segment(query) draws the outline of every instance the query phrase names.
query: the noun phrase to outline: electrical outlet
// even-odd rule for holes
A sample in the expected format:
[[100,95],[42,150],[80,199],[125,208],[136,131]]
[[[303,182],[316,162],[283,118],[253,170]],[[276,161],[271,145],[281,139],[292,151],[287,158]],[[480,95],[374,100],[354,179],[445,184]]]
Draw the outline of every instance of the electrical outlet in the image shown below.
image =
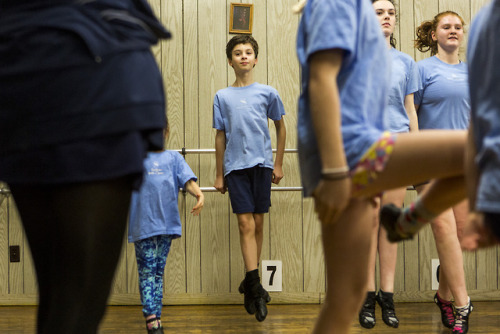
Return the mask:
[[432,290],[438,290],[439,286],[439,269],[440,263],[439,259],[432,259],[431,261],[432,269],[431,274],[432,278]]
[[20,262],[20,246],[18,245],[14,245],[9,247],[10,257],[10,262]]

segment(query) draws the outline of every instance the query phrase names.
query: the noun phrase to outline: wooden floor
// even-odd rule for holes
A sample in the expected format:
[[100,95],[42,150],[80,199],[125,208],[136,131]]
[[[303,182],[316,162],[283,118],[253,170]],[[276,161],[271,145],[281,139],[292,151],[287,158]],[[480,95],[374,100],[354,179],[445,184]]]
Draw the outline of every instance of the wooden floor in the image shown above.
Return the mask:
[[[319,305],[271,305],[269,307],[269,314],[266,320],[261,323],[257,322],[254,317],[247,314],[242,305],[206,306],[165,306],[163,318],[166,333],[186,334],[191,333],[209,334],[214,333],[250,333],[254,334],[275,333],[310,333],[319,310]],[[439,310],[431,303],[401,303],[396,305],[396,310],[400,320],[400,326],[398,330],[387,327],[381,319],[379,310],[377,307],[377,325],[371,330],[362,329],[357,322],[353,323],[351,334],[402,333],[406,334],[419,333],[451,333],[441,325]],[[99,333],[104,334],[124,333],[133,334],[145,334],[144,323],[142,318],[140,306],[113,306],[108,308],[105,318],[102,323]],[[0,307],[0,333],[31,333],[35,333],[35,324],[36,308],[31,306]],[[476,302],[474,312],[471,318],[469,333],[500,333],[500,302]]]

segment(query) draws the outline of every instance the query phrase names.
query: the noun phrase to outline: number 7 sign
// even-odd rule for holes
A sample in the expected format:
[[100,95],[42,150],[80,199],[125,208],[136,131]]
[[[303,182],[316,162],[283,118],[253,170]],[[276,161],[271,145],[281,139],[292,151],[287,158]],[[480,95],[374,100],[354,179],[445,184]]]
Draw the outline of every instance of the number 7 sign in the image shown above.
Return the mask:
[[276,260],[262,260],[262,286],[268,291],[282,291],[282,261]]

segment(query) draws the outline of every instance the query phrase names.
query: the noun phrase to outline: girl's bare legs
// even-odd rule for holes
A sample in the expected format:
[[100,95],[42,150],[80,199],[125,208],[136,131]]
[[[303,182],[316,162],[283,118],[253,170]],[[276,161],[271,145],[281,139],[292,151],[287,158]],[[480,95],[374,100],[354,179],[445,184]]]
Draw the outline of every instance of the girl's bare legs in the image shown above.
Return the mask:
[[374,209],[373,201],[366,199],[353,199],[336,222],[323,222],[322,235],[327,273],[327,285],[326,298],[313,333],[318,334],[336,333],[337,334],[348,333],[353,321],[359,310],[366,292],[366,278],[368,267],[369,250],[372,236],[372,229]]
[[[413,184],[417,184],[432,179],[438,179],[426,192],[430,194],[423,197],[429,211],[439,213],[465,198],[464,181],[464,163],[466,136],[466,131],[423,130],[416,133],[404,133],[398,134],[392,153],[383,171],[379,173],[376,179],[363,189],[352,194],[356,197],[365,196],[373,196],[384,191]],[[427,200],[426,196],[432,197]],[[436,194],[439,190],[440,194]]]
[[378,197],[374,199],[375,203],[373,218],[373,222],[371,244],[368,263],[367,278],[367,291],[361,310],[360,308],[358,320],[361,326],[368,329],[373,328],[376,323],[375,315],[376,297],[375,269],[378,244],[379,227],[380,227],[378,216],[378,214],[380,207],[380,198]]
[[[449,209],[432,221],[431,225],[435,240],[440,262],[440,281],[438,293],[441,298],[449,301],[454,299],[457,306],[465,306],[468,302],[468,295],[465,282],[465,277],[462,252],[457,234],[457,223],[464,220],[467,214],[467,201],[464,201],[456,206],[457,210]],[[456,214],[458,219],[455,218]]]
[[413,133],[398,134],[392,153],[384,169],[378,174],[376,179],[365,188],[355,192],[353,196],[371,196],[379,192],[403,185],[420,183],[430,179],[434,179],[429,186],[418,199],[410,221],[405,217],[397,207],[386,206],[381,209],[384,221],[382,222],[389,230],[392,241],[402,240],[415,234],[426,222],[431,220],[444,211],[462,200],[466,197],[464,171],[464,163],[466,135],[466,131],[455,131],[432,130]]
[[370,252],[368,265],[367,278],[368,278],[367,282],[367,291],[376,291],[375,277],[375,273],[376,259],[378,247],[378,242],[379,228],[380,226],[378,216],[378,211],[380,207],[380,199],[376,197],[375,204],[373,222],[372,234]]
[[380,277],[380,289],[386,292],[394,292],[394,280],[397,257],[397,244],[391,243],[387,240],[387,233],[384,228],[380,226],[378,211],[381,205],[385,205],[385,204],[392,203],[399,207],[402,206],[406,192],[406,187],[385,192],[382,197],[382,204],[381,204],[377,198],[377,206],[374,219],[373,232],[368,271],[368,291],[376,291],[375,280],[375,270],[377,251],[379,255]]

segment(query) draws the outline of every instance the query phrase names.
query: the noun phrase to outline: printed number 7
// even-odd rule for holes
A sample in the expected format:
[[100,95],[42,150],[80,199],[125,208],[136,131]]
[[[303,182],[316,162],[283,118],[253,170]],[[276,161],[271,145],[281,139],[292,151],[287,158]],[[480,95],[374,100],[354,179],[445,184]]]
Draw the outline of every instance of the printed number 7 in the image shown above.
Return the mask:
[[276,266],[267,266],[267,271],[272,271],[271,276],[270,274],[269,286],[272,286],[273,284],[274,275],[275,275],[277,268]]

